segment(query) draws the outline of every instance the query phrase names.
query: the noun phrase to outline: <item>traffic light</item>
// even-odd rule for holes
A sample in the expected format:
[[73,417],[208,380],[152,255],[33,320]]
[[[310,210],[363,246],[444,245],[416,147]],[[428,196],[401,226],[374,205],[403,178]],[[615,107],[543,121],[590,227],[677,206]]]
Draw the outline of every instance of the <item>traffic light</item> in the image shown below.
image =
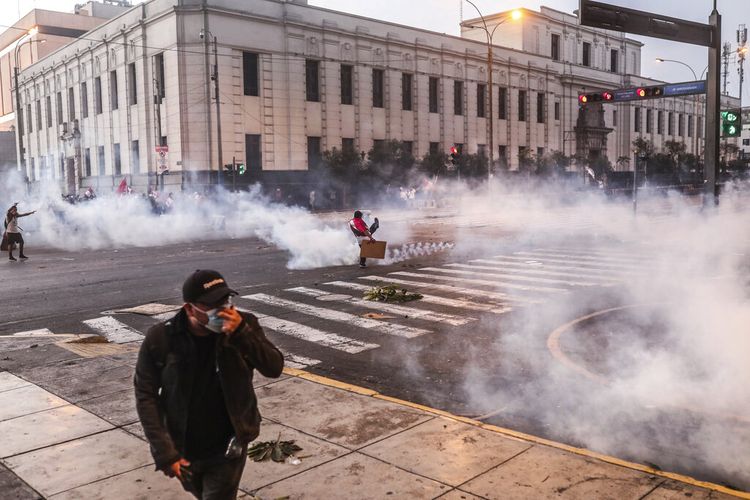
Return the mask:
[[653,98],[662,97],[664,94],[664,86],[652,86],[650,87],[640,87],[636,89],[636,94],[638,98]]
[[450,156],[451,162],[454,166],[455,165],[457,164],[459,159],[460,153],[457,147],[453,145],[450,149]]
[[737,137],[741,135],[741,109],[732,109],[730,110],[725,110],[720,112],[721,120],[721,133],[722,137]]
[[591,93],[579,94],[579,104],[583,105],[596,102],[609,102],[613,100],[614,96],[611,92],[607,91],[597,92]]
[[246,171],[246,168],[244,163],[239,163],[241,164],[237,164],[237,170],[239,175],[243,175]]
[[233,164],[225,164],[224,167],[226,171],[231,173],[232,172],[234,167]]

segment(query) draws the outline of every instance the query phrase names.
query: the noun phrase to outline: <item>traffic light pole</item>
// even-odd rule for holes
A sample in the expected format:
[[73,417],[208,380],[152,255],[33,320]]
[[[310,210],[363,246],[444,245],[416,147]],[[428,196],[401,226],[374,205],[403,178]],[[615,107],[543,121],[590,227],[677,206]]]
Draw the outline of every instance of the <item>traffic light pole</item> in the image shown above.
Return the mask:
[[237,167],[236,162],[236,158],[237,157],[233,156],[232,161],[232,193],[236,192],[236,173]]
[[706,126],[704,172],[704,207],[717,205],[719,200],[718,178],[719,164],[720,119],[720,100],[719,83],[721,59],[721,17],[716,9],[716,0],[714,0],[714,8],[709,19],[709,23],[712,28],[712,42],[708,52],[707,94],[706,107]]

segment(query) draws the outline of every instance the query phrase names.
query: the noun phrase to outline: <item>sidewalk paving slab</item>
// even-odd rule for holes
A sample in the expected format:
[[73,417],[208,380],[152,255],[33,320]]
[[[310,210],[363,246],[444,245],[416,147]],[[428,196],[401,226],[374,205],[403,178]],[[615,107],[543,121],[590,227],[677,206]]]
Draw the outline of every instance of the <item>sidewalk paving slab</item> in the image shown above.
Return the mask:
[[143,441],[123,431],[116,429],[19,455],[3,460],[6,466],[25,481],[33,488],[44,495],[49,496],[153,463],[147,447]]
[[116,498],[126,500],[186,500],[194,497],[186,493],[178,481],[174,479],[170,480],[161,473],[155,472],[153,464],[143,467],[75,488],[52,496],[51,500],[111,500]]
[[0,422],[0,434],[3,438],[0,442],[0,459],[37,449],[111,429],[112,425],[85,410],[73,405],[66,405]]
[[127,389],[79,402],[78,405],[114,425],[119,427],[131,424],[138,421],[138,417],[135,405],[135,395],[132,387]]
[[6,420],[62,406],[69,404],[65,400],[39,387],[32,385],[23,386],[4,392],[0,392],[0,422]]
[[0,491],[3,499],[22,500],[35,500],[42,499],[42,497],[17,476],[5,467],[0,464]]
[[21,387],[30,385],[31,383],[14,375],[9,372],[0,372],[0,392],[4,392],[10,390],[16,389]]

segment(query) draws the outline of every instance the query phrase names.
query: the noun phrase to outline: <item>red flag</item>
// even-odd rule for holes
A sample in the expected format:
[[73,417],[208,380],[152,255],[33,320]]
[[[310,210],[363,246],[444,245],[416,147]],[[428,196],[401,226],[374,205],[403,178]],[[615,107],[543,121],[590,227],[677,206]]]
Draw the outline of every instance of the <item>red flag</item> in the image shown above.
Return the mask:
[[123,194],[127,193],[127,185],[126,178],[123,178],[119,185],[119,186],[116,191],[119,194]]

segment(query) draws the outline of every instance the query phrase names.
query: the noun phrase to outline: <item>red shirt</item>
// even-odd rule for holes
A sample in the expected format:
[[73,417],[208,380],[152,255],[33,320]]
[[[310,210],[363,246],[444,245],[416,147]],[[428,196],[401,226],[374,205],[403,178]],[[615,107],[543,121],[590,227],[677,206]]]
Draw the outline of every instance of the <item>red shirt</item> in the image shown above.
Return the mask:
[[354,218],[349,221],[350,227],[356,236],[365,236],[366,232],[369,230],[367,225],[362,218]]

